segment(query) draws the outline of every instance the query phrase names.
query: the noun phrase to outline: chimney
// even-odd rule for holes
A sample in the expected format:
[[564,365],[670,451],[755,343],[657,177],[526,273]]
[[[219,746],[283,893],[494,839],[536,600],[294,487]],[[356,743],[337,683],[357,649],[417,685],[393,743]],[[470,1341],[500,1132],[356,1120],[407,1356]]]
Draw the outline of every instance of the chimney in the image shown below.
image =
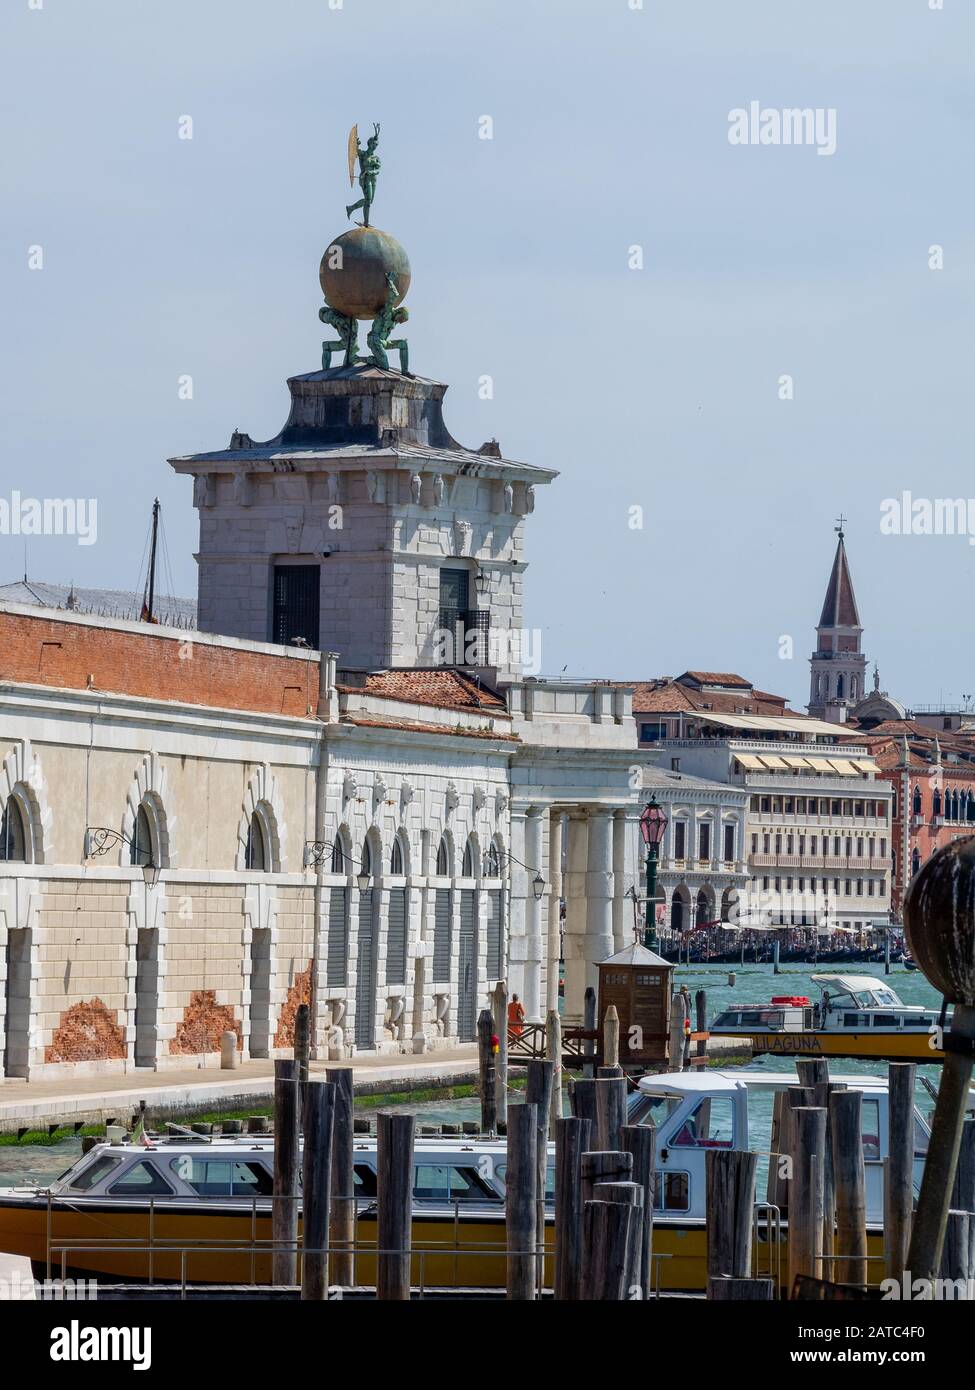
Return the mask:
[[328,723],[338,722],[338,693],[336,689],[336,678],[338,653],[322,651],[320,655],[319,668],[319,691],[316,715],[319,720]]

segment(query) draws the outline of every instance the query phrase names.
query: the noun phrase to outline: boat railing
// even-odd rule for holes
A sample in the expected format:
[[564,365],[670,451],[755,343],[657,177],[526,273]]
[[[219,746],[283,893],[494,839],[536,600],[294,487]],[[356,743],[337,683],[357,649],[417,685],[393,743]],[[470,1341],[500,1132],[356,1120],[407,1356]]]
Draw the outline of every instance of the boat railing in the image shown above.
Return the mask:
[[[57,1267],[62,1288],[69,1284],[68,1268],[75,1268],[68,1257],[110,1251],[114,1254],[139,1254],[147,1256],[148,1286],[171,1286],[172,1279],[157,1280],[156,1258],[180,1256],[179,1299],[186,1300],[188,1284],[198,1282],[201,1289],[213,1281],[191,1281],[191,1257],[218,1254],[229,1256],[249,1255],[249,1287],[270,1287],[258,1278],[258,1258],[270,1259],[278,1251],[295,1253],[299,1286],[301,1282],[301,1261],[304,1254],[352,1257],[354,1271],[362,1259],[373,1260],[382,1255],[405,1253],[379,1247],[377,1241],[359,1236],[360,1218],[369,1208],[361,1208],[357,1196],[331,1196],[334,1204],[351,1203],[354,1211],[352,1239],[308,1249],[300,1236],[291,1242],[258,1235],[258,1220],[270,1221],[272,1203],[282,1201],[300,1203],[301,1197],[250,1198],[250,1235],[242,1239],[177,1238],[158,1235],[156,1228],[157,1203],[148,1198],[148,1229],[145,1241],[126,1236],[87,1237],[84,1241],[54,1238],[52,1192],[47,1192],[46,1280],[51,1282]],[[413,1286],[420,1298],[432,1289],[445,1287],[444,1280],[428,1279],[429,1263],[450,1258],[453,1287],[458,1287],[459,1261],[507,1258],[508,1253],[536,1255],[536,1292],[539,1297],[554,1286],[554,1249],[536,1241],[531,1250],[509,1252],[504,1229],[499,1241],[460,1242],[465,1224],[461,1215],[470,1213],[469,1203],[451,1202],[453,1215],[450,1241],[437,1245],[413,1244],[409,1252],[411,1262],[418,1261],[417,1277]],[[673,1257],[664,1252],[651,1252],[651,1288],[642,1297],[660,1298],[661,1263]],[[329,1297],[341,1297],[344,1285],[329,1288]]]

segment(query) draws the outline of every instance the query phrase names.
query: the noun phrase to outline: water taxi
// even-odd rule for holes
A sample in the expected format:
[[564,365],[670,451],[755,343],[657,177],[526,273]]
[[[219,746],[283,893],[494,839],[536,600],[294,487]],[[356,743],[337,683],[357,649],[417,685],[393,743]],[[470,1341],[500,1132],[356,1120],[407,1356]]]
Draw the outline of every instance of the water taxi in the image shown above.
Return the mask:
[[[98,1144],[47,1188],[0,1189],[0,1251],[29,1256],[39,1277],[65,1273],[108,1280],[270,1284],[273,1137],[242,1135],[212,1138],[189,1136],[154,1140],[151,1149],[129,1140]],[[797,1083],[795,1074],[733,1068],[721,1071],[648,1075],[641,1078],[629,1104],[629,1122],[656,1125],[657,1150],[652,1292],[703,1289],[706,1284],[706,1154],[709,1149],[752,1149],[769,1154],[773,1094]],[[417,1288],[497,1288],[505,1286],[505,1140],[465,1136],[416,1139],[414,1162],[412,1281]],[[832,1078],[863,1092],[862,1117],[870,1255],[882,1251],[883,1164],[887,1151],[887,1083],[879,1077],[838,1076]],[[367,1286],[376,1283],[376,1139],[357,1135],[354,1153],[356,1203],[355,1282]],[[786,1277],[786,1221],[773,1175],[756,1210],[755,1274],[770,1274],[781,1289]],[[544,1281],[552,1285],[554,1145],[550,1145]],[[927,1124],[915,1110],[915,1178],[918,1185],[928,1141]],[[870,1266],[882,1278],[882,1261]]]
[[820,1000],[814,1004],[806,996],[774,996],[767,1004],[737,1005],[724,1009],[711,1024],[711,1034],[749,1038],[754,1054],[770,1054],[903,1060],[930,1062],[944,1059],[938,1045],[939,1010],[917,1005],[906,1005],[885,981],[876,977],[839,974],[816,974],[811,977],[820,988]]

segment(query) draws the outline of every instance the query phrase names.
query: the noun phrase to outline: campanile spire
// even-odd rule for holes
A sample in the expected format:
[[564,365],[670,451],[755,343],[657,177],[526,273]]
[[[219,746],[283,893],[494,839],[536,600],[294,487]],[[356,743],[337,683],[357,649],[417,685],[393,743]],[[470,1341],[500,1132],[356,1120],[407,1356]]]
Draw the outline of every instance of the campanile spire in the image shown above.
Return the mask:
[[817,630],[817,646],[810,660],[811,670],[809,713],[813,716],[840,723],[845,722],[849,711],[863,698],[865,691],[866,658],[861,650],[862,629],[845,547],[844,518],[841,514],[836,525],[837,545]]

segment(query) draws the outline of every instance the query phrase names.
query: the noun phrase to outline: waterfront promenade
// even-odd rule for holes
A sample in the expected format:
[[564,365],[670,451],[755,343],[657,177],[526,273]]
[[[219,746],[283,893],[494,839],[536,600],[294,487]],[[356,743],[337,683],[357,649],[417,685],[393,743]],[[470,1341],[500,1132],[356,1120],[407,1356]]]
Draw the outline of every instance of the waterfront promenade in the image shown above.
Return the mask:
[[[219,1065],[83,1077],[71,1082],[59,1078],[27,1082],[11,1078],[0,1082],[0,1133],[13,1133],[26,1128],[46,1128],[55,1124],[98,1123],[113,1119],[126,1124],[144,1099],[152,1115],[204,1113],[216,1109],[241,1109],[270,1102],[273,1096],[273,1061],[264,1059],[242,1062],[235,1070],[222,1070]],[[353,1070],[355,1092],[365,1093],[445,1087],[473,1080],[477,1069],[477,1048],[471,1044],[424,1056],[370,1055],[343,1062],[312,1062],[309,1073],[321,1076],[327,1069],[347,1066]]]

